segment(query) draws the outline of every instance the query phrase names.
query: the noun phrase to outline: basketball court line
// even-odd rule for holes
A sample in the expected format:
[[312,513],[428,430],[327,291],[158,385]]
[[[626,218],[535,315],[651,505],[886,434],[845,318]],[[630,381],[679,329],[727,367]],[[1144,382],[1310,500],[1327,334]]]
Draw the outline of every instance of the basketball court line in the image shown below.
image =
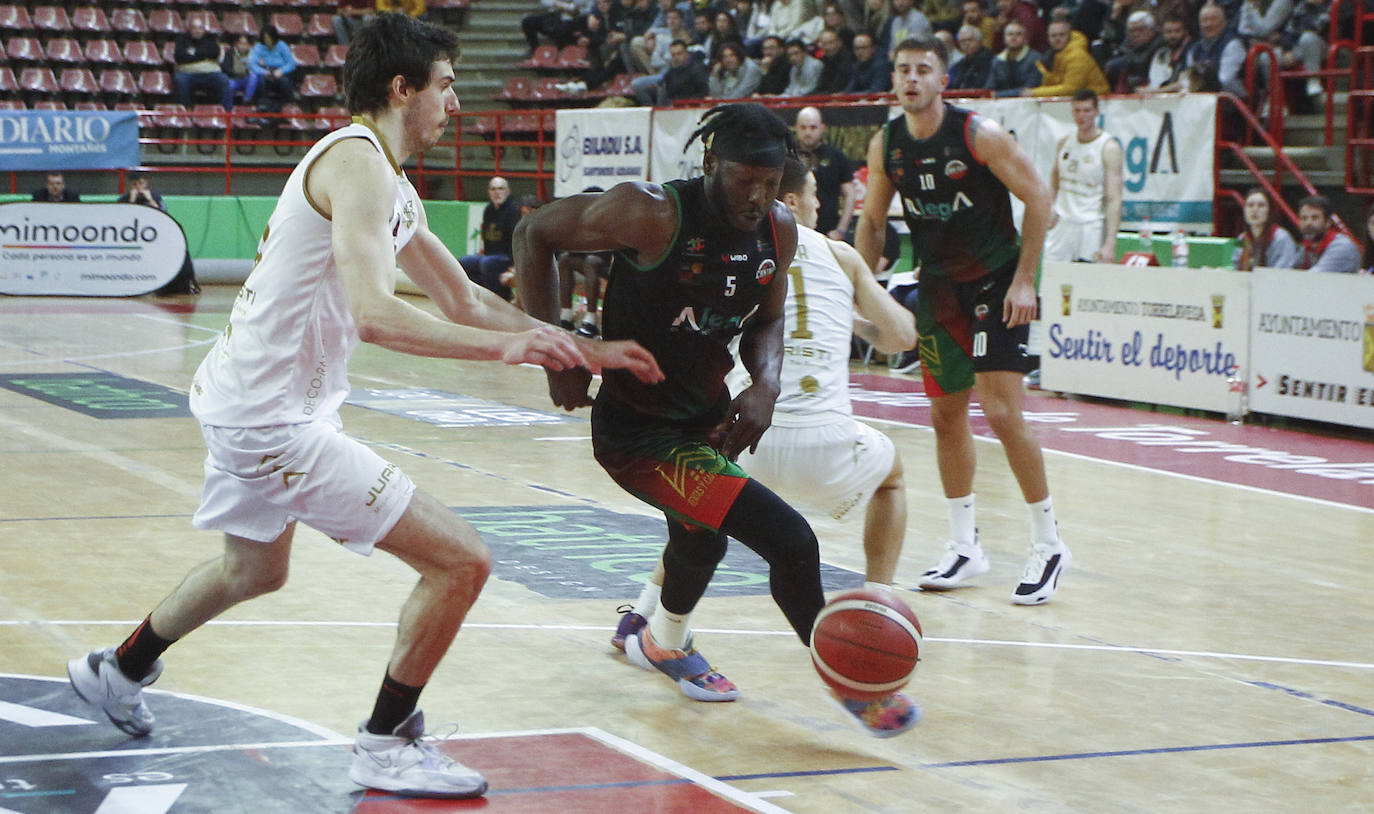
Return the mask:
[[[1079,651],[1261,662],[1347,669],[1374,670],[1374,663],[1207,651],[1101,644],[1087,644],[956,638],[925,636],[924,641],[937,643]],[[208,621],[205,626],[248,627],[395,627],[395,622],[257,620],[217,620]],[[611,629],[603,625],[533,624],[466,622],[463,629],[512,630],[578,632],[605,632]],[[0,620],[0,626],[107,626],[136,627],[142,620]],[[792,630],[757,630],[714,628],[694,628],[698,632],[715,635],[744,636],[791,637],[796,635]]]
[[1055,755],[1032,756],[921,764],[922,768],[932,769],[1031,763],[1116,757],[1198,752],[1269,747],[1317,745],[1374,741],[1374,735],[1361,735],[1357,736],[1262,741],[1126,750],[1074,753]]

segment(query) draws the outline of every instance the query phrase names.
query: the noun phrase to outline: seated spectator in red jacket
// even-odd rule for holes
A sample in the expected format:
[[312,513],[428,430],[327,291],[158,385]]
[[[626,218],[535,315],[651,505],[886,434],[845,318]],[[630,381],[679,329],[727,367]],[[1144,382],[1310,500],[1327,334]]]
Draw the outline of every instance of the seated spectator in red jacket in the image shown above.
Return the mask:
[[1353,240],[1335,227],[1330,199],[1318,195],[1305,198],[1299,203],[1299,225],[1303,238],[1295,268],[1319,272],[1354,273],[1359,271],[1360,252]]

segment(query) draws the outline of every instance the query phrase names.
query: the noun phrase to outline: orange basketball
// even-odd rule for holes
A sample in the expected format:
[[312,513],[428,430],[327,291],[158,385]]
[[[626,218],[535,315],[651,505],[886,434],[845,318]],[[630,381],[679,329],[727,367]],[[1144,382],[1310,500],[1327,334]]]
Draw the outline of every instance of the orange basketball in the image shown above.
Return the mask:
[[882,698],[906,685],[916,668],[922,637],[920,623],[911,608],[892,592],[863,589],[844,593],[831,600],[818,615],[814,624],[811,639],[812,660],[821,678],[845,698],[870,701]]

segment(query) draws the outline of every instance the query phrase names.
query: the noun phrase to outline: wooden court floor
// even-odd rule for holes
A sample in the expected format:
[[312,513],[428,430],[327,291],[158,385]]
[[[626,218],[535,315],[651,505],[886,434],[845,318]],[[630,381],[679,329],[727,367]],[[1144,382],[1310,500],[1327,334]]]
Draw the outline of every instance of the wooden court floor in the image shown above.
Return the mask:
[[[694,704],[659,676],[635,670],[608,646],[616,607],[651,566],[660,540],[654,514],[615,487],[591,459],[586,412],[555,424],[539,370],[410,358],[363,346],[352,364],[352,383],[371,406],[345,406],[344,425],[449,505],[479,517],[498,553],[495,575],[421,700],[432,727],[457,720],[464,735],[592,728],[724,784],[755,810],[803,812],[1349,812],[1374,810],[1374,476],[1331,479],[1331,497],[1124,461],[1114,446],[1045,455],[1058,514],[1075,562],[1051,604],[1025,609],[1007,601],[1024,557],[1028,525],[1017,491],[996,443],[979,443],[979,526],[994,568],[972,587],[938,595],[902,589],[928,636],[911,692],[925,707],[922,724],[903,737],[879,742],[853,731],[824,703],[820,681],[745,557],[695,615],[699,648],[744,691],[736,704]],[[203,449],[194,419],[157,415],[158,393],[185,393],[191,373],[225,323],[233,289],[211,287],[196,300],[1,299],[0,315],[0,675],[60,679],[67,658],[120,640],[192,565],[217,555],[221,540],[188,524],[198,500]],[[242,606],[173,647],[157,689],[215,700],[347,737],[368,712],[394,636],[393,622],[414,578],[386,554],[362,559],[303,527],[297,534],[291,582],[281,592]],[[898,583],[909,587],[939,555],[946,526],[931,433],[915,398],[880,425],[898,444],[906,468],[909,518]],[[858,526],[818,518],[823,560],[838,581],[863,571]],[[21,787],[38,764],[0,757],[0,811],[75,811]],[[37,735],[0,684],[0,754],[15,754]],[[1274,449],[1307,442],[1301,435],[1245,428],[1246,442]],[[210,811],[255,811],[274,794],[265,783]],[[1331,443],[1346,462],[1374,462],[1374,443],[1357,438]],[[129,749],[128,738],[102,724],[80,749]],[[1099,407],[1115,427],[1152,423],[1153,413]],[[1033,393],[1029,408],[1071,414],[1079,404]],[[173,704],[154,695],[161,726],[188,726]],[[403,402],[434,397],[434,409],[402,417]],[[70,747],[56,749],[40,763],[60,773]],[[351,811],[356,800],[342,793],[319,811]],[[575,810],[552,791],[536,810]],[[693,810],[665,802],[634,810]],[[1202,433],[1227,426],[1193,418]]]

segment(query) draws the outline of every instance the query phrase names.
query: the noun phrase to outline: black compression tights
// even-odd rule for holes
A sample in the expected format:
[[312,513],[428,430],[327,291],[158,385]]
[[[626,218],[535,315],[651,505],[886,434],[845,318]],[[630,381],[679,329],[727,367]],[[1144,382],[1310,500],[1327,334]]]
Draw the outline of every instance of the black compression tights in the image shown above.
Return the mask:
[[726,536],[734,537],[761,556],[770,566],[770,586],[773,597],[804,644],[808,644],[812,625],[824,602],[819,571],[818,542],[810,526],[801,515],[764,486],[751,479],[747,483],[724,520],[719,533],[703,530],[690,530],[679,521],[668,519],[669,539],[664,553],[665,579],[660,599],[660,606],[671,613],[688,613],[696,607],[726,549]]

